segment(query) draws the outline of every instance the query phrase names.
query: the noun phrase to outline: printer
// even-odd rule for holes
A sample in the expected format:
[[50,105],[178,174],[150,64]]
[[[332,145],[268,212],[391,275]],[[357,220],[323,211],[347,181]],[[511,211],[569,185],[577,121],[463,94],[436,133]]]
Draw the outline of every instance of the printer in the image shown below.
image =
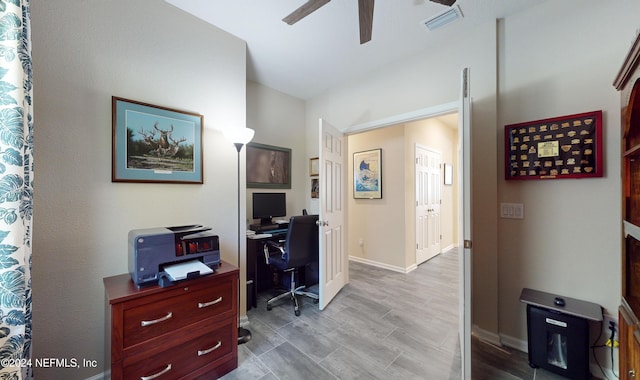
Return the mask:
[[164,267],[192,260],[198,260],[215,271],[220,263],[219,237],[212,232],[211,228],[200,225],[189,225],[187,226],[163,227],[131,230],[128,235],[129,271],[133,281],[138,287],[145,285],[157,284],[164,275]]

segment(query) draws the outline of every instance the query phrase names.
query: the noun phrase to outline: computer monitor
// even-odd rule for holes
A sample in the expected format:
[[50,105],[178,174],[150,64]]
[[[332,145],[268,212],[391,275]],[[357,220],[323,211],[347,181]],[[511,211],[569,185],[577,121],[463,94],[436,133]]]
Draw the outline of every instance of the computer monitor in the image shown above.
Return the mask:
[[253,193],[253,219],[260,219],[260,225],[268,225],[273,224],[272,219],[274,217],[279,217],[286,216],[286,193]]

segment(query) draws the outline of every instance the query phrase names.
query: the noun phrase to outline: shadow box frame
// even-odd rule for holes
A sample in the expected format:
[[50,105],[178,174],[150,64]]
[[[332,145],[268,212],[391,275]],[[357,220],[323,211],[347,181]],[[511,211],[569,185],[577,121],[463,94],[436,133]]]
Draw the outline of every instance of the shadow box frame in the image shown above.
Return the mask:
[[591,178],[602,177],[604,173],[603,151],[602,110],[594,111],[538,120],[515,124],[505,125],[504,131],[505,145],[505,180],[533,180],[579,178]]
[[[112,96],[112,182],[161,183],[203,184],[203,115],[196,113],[151,104],[133,100]],[[192,157],[190,170],[175,170],[176,167],[184,167],[188,162],[170,157],[161,157],[160,142],[164,131],[165,142],[178,152],[183,146],[179,140],[184,138],[187,145],[192,152]],[[156,143],[156,132],[160,132]],[[169,154],[168,149],[162,148]],[[150,149],[144,154],[145,149]],[[157,149],[153,149],[157,143]]]

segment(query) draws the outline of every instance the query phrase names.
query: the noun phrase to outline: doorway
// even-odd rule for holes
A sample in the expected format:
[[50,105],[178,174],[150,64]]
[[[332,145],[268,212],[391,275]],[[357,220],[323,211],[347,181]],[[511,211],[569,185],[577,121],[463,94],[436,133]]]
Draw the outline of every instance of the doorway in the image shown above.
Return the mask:
[[[452,180],[452,185],[448,186],[451,202],[450,224],[451,228],[451,246],[443,245],[443,250],[459,246],[457,257],[460,266],[458,272],[460,277],[459,294],[459,334],[462,362],[461,374],[464,379],[470,378],[470,322],[471,316],[469,291],[468,286],[471,276],[469,257],[471,253],[469,222],[468,202],[469,184],[468,170],[471,166],[468,157],[470,129],[468,124],[470,119],[468,91],[462,91],[463,96],[460,101],[445,104],[350,127],[344,131],[349,137],[368,131],[394,129],[385,127],[394,127],[449,116],[454,120],[452,129],[454,133],[451,157],[442,161],[454,170],[446,177]],[[394,262],[380,262],[379,258],[368,254],[372,248],[366,238],[371,237],[384,237],[380,241],[389,245],[389,233],[398,229],[387,215],[381,218],[376,218],[366,214],[359,215],[354,219],[357,226],[367,224],[387,227],[377,233],[369,233],[365,239],[351,228],[354,222],[352,202],[348,206],[348,248],[351,261],[364,263],[406,273],[410,272],[417,268],[415,250],[415,193],[413,177],[415,173],[413,149],[414,145],[410,142],[408,146],[403,142],[400,150],[409,151],[410,160],[404,166],[404,171],[410,173],[395,181],[402,186],[383,186],[383,192],[391,188],[402,188],[401,197],[406,200],[404,206],[398,207],[405,215],[400,228],[406,234],[395,241],[403,244],[402,250],[396,246],[385,251],[395,253]],[[393,201],[394,197],[383,195],[383,199],[376,202],[369,202],[371,211],[383,208],[387,202]],[[383,150],[382,157],[383,165],[382,182],[389,183],[386,173],[397,174],[397,170],[390,169],[384,163],[388,158]],[[387,143],[393,140],[389,137],[377,140]],[[349,138],[348,146],[350,156],[353,148]],[[467,81],[467,73],[466,68],[463,77],[463,84]],[[461,239],[465,239],[464,249]],[[418,131],[422,128],[413,128]]]
[[449,111],[446,115],[427,115],[421,119],[393,124],[359,133],[348,135],[348,149],[350,157],[355,152],[381,148],[383,170],[382,175],[383,199],[353,199],[349,193],[348,208],[348,250],[351,261],[358,261],[396,271],[406,273],[416,269],[418,265],[440,253],[459,246],[458,180],[444,184],[444,164],[453,169],[453,173],[458,173],[459,136],[458,131],[458,113]]

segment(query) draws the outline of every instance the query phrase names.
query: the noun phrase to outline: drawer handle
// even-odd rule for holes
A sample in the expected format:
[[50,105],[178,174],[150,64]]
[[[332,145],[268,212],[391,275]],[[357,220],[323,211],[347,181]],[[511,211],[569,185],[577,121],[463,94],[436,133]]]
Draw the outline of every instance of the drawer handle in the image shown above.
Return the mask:
[[204,303],[198,303],[198,308],[204,308],[218,303],[222,301],[223,297],[221,295],[220,297],[212,301]]
[[167,315],[161,318],[149,321],[141,321],[141,326],[143,327],[151,325],[168,320],[168,319],[172,318],[172,312],[168,312]]
[[165,374],[171,370],[172,366],[171,364],[168,364],[165,369],[155,374],[147,376],[143,376],[139,379],[144,380],[151,380],[159,377]]
[[216,345],[208,349],[202,350],[198,350],[198,356],[202,356],[207,354],[221,347],[222,343],[221,341],[218,341]]

